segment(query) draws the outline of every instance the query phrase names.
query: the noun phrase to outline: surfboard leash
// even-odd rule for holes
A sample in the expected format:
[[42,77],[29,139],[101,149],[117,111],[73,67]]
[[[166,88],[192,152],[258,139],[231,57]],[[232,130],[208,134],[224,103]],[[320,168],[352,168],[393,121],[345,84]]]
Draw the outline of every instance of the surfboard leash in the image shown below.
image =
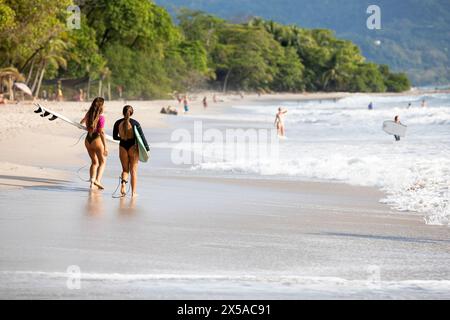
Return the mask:
[[87,136],[87,132],[86,132],[81,135],[76,143],[70,146],[70,147],[74,147],[77,146],[84,137]]
[[77,175],[80,180],[84,182],[90,182],[90,179],[87,180],[82,178],[80,173],[81,171],[89,166],[89,165],[89,164],[82,167],[77,170]]
[[128,187],[126,191],[125,195],[116,195],[118,190],[119,190],[120,187],[122,182],[122,178],[120,176],[119,178],[119,182],[115,190],[112,195],[112,198],[117,199],[119,199],[125,197],[129,194],[130,189],[130,185],[128,185]]

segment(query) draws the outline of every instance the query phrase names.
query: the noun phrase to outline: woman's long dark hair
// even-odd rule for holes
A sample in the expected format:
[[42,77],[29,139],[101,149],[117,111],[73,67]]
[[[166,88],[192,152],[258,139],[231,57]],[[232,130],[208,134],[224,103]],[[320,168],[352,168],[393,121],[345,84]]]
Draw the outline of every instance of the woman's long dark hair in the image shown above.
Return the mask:
[[123,108],[123,112],[124,120],[122,124],[121,129],[119,132],[121,138],[125,140],[133,139],[134,135],[134,134],[130,119],[133,114],[134,111],[132,107],[133,106],[127,105]]
[[97,126],[100,116],[103,112],[104,98],[100,97],[96,97],[93,101],[87,113],[86,118],[86,125],[89,133],[94,132],[97,127]]

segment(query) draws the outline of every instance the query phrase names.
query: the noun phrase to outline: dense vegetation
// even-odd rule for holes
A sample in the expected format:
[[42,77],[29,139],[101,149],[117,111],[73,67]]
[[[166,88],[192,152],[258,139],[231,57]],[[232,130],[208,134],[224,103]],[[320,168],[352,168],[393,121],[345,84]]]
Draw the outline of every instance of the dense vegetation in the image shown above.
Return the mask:
[[[177,7],[188,7],[193,10],[203,10],[234,21],[244,21],[252,16],[258,16],[285,24],[294,24],[306,28],[323,28],[335,30],[338,36],[353,41],[361,48],[364,55],[371,61],[382,64],[387,64],[394,70],[405,70],[414,84],[450,84],[450,0],[402,0],[398,1],[386,0],[340,0],[336,1],[322,0],[267,0],[263,1],[241,0],[156,0],[157,3],[165,6],[175,15]],[[382,30],[376,31],[366,29],[366,22],[367,16],[366,9],[373,4],[380,6],[382,11]],[[382,45],[378,45],[376,41],[380,41]]]
[[165,96],[174,91],[181,91],[204,87],[219,89],[279,91],[358,91],[369,92],[402,91],[410,87],[408,78],[403,74],[392,74],[388,67],[366,62],[357,46],[349,41],[337,39],[330,30],[309,30],[258,19],[253,19],[244,23],[232,23],[205,13],[185,10],[180,10],[177,26],[166,10],[150,1],[132,0],[84,0],[81,4],[81,28],[72,30],[66,27],[67,7],[74,3],[70,0],[0,0],[0,68],[9,71],[15,69],[32,89],[35,95],[39,95],[43,86],[50,84],[57,79],[63,80],[63,88],[82,88],[92,95],[111,92],[116,97],[118,86],[122,87],[126,98],[153,98]]

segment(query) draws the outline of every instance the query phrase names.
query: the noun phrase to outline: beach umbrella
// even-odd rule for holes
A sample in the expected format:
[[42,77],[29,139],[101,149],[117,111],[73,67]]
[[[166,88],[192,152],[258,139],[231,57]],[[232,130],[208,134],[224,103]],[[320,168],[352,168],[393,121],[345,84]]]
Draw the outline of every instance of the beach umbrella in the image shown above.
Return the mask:
[[14,83],[14,86],[20,90],[24,92],[24,93],[29,95],[32,96],[32,92],[30,88],[24,83],[19,82],[15,82],[17,83]]

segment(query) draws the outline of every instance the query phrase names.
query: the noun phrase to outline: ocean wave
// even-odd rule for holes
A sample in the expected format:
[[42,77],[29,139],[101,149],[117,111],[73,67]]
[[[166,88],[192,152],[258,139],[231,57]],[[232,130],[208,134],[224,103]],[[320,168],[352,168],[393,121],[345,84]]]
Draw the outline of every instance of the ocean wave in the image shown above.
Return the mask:
[[317,179],[341,182],[361,186],[373,186],[382,189],[386,194],[386,198],[381,201],[400,211],[412,211],[424,213],[428,224],[450,225],[449,185],[450,181],[450,151],[441,152],[437,155],[431,149],[427,150],[426,145],[416,146],[400,146],[396,149],[393,145],[380,144],[372,146],[354,145],[337,145],[333,143],[321,143],[320,146],[312,145],[294,146],[290,145],[280,150],[279,158],[235,159],[231,161],[208,161],[193,166],[193,170],[205,170],[273,176],[279,175],[294,177],[301,179]]
[[[287,285],[294,284],[323,284],[369,286],[376,284],[383,286],[394,286],[398,287],[405,286],[416,286],[431,287],[449,290],[450,286],[450,280],[417,280],[387,281],[367,279],[358,279],[352,280],[339,277],[315,276],[281,275],[255,274],[244,275],[230,274],[185,274],[181,273],[173,274],[133,273],[110,273],[82,272],[76,277],[84,281],[121,281],[125,282],[136,281],[220,281],[253,282],[280,283]],[[73,278],[74,274],[63,272],[29,271],[0,271],[0,276],[9,277],[27,277],[63,279]]]

